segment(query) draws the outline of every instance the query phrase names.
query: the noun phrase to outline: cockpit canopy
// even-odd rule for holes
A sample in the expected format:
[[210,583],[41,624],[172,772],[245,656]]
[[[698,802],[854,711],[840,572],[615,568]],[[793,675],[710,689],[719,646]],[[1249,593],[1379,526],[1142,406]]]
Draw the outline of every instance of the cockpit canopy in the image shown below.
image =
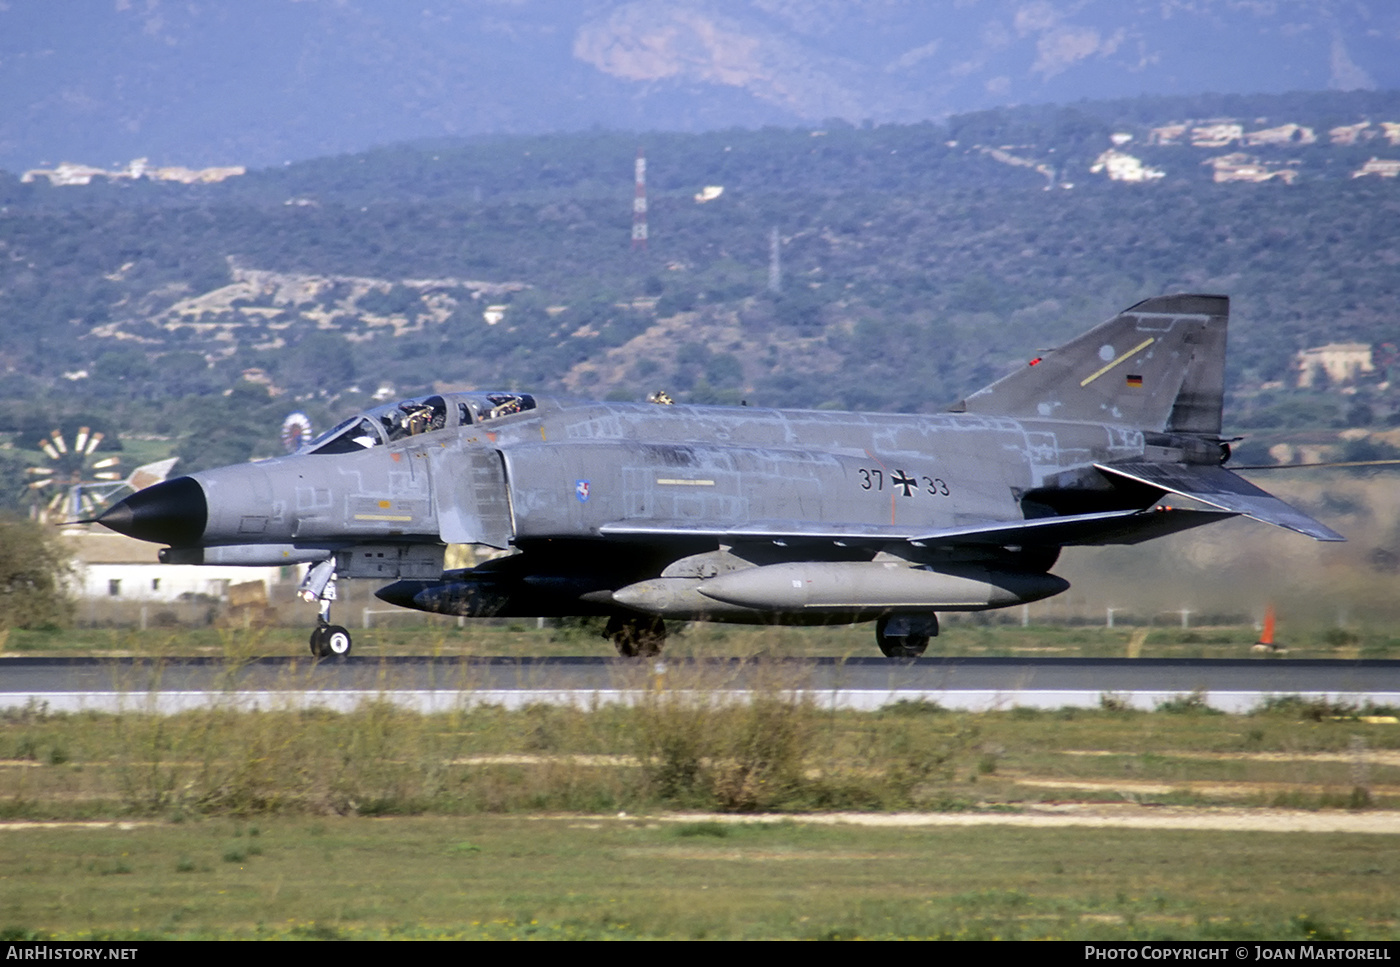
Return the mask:
[[489,392],[426,396],[384,405],[347,419],[314,439],[302,449],[303,453],[327,454],[348,453],[440,430],[486,423],[535,409],[535,399],[527,394],[508,392]]

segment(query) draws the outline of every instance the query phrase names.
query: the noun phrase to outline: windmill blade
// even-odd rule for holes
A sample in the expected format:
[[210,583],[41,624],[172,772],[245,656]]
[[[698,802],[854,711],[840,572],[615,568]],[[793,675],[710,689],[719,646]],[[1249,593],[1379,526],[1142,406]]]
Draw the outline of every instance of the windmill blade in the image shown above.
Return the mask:
[[34,479],[28,486],[41,510],[39,518],[50,520],[96,514],[114,493],[127,485],[123,478],[120,455],[106,454],[95,457],[105,437],[104,433],[93,430],[91,426],[80,426],[70,444],[65,438],[62,428],[55,428],[38,441],[38,448],[42,451],[47,464],[25,470]]
[[294,452],[313,437],[312,425],[309,418],[303,413],[298,411],[290,414],[285,419],[280,432],[281,441],[289,453]]

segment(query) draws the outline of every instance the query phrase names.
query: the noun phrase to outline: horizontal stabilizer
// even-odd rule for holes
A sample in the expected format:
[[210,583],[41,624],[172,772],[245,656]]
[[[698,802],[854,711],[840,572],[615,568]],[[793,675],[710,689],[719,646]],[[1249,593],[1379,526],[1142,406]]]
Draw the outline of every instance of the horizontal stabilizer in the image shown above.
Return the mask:
[[912,540],[922,544],[1028,545],[1084,545],[1133,544],[1189,529],[1232,516],[1234,512],[1173,509],[1159,509],[1144,511],[1130,509],[1030,519],[953,528],[919,535]]
[[1345,541],[1344,537],[1288,504],[1222,467],[1138,462],[1140,463],[1095,464],[1101,472],[1148,485],[1170,493],[1178,494],[1227,511],[1298,532],[1320,541]]

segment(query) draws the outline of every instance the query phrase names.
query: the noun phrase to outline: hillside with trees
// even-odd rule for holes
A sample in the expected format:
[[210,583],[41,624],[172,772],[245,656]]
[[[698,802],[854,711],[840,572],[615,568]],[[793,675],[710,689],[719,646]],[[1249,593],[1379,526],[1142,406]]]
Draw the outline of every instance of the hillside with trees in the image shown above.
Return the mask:
[[[1148,296],[1171,291],[1223,292],[1233,297],[1228,422],[1234,430],[1294,432],[1400,424],[1400,397],[1390,378],[1400,337],[1400,179],[1380,172],[1400,155],[1400,93],[1360,92],[1249,98],[1152,99],[993,111],[932,124],[641,135],[607,132],[412,144],[252,172],[215,184],[190,186],[111,178],[76,187],[0,174],[0,431],[12,439],[0,462],[6,502],[19,503],[37,432],[81,419],[109,428],[108,447],[147,437],[141,453],[178,452],[185,470],[276,453],[282,416],[301,408],[320,426],[384,393],[408,395],[436,387],[499,387],[636,400],[661,387],[681,401],[912,411],[938,410],[1048,347]],[[1375,365],[1353,384],[1297,387],[1297,352],[1334,342],[1370,346]],[[647,152],[650,240],[644,251],[630,246],[634,159],[639,145]],[[1115,181],[1101,162],[1108,151],[1130,156],[1157,176]],[[772,232],[778,233],[779,286],[770,286]]]

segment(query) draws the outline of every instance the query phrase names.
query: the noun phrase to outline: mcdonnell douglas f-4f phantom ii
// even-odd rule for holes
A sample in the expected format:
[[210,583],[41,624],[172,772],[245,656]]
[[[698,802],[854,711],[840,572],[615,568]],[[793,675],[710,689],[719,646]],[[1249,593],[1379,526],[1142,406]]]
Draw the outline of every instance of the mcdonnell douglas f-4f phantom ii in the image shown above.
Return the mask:
[[[870,414],[554,400],[516,392],[440,394],[389,404],[350,418],[287,457],[189,474],[130,495],[97,519],[112,530],[163,545],[161,561],[192,564],[310,564],[301,594],[321,607],[311,651],[323,657],[349,653],[350,635],[329,621],[336,577],[383,579],[380,599],[415,610],[473,617],[606,615],[610,636],[623,656],[657,654],[665,639],[665,619],[804,624],[875,620],[878,647],[889,657],[918,657],[938,631],[937,612],[990,610],[1043,599],[1069,587],[1050,570],[1064,546],[1137,543],[1240,514],[1324,541],[1343,540],[1337,533],[1223,468],[1230,449],[1221,436],[1228,298],[1206,294],[1150,298],[951,407],[934,415]],[[514,551],[470,569],[444,570],[444,547],[458,542]],[[1177,495],[1191,498],[1188,509],[1167,506]]]

